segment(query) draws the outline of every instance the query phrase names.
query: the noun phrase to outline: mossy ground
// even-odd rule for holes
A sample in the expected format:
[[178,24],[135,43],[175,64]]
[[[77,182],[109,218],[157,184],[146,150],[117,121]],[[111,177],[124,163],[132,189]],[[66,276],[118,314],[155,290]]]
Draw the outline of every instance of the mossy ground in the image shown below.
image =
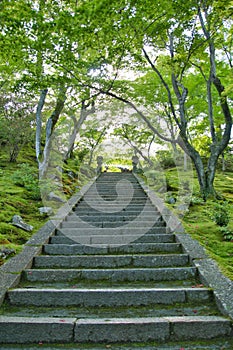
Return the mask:
[[[39,214],[39,208],[46,205],[42,200],[40,194],[40,187],[38,181],[38,167],[35,156],[35,152],[33,148],[28,147],[25,151],[21,153],[16,163],[9,163],[5,150],[1,148],[0,155],[0,249],[5,248],[14,249],[16,253],[20,252],[25,242],[48,220],[48,216]],[[62,190],[65,195],[65,198],[69,198],[77,189],[82,187],[94,173],[92,169],[83,169],[77,173],[78,165],[78,161],[74,159],[67,164],[63,163],[62,183],[63,187]],[[25,222],[33,227],[33,231],[29,232],[23,230],[11,224],[14,215],[20,215]],[[51,203],[52,208],[58,207],[56,203]],[[5,262],[0,257],[0,265]]]
[[[205,202],[203,201],[200,194],[197,178],[192,172],[187,172],[185,176],[190,183],[192,182],[188,197],[189,201],[187,210],[182,218],[182,223],[186,232],[190,234],[195,239],[205,248],[209,256],[215,260],[224,274],[233,281],[233,241],[225,241],[219,226],[215,224],[215,223],[211,217],[215,210],[215,206],[218,201],[212,197]],[[222,199],[220,202],[227,201],[230,215],[230,220],[228,227],[233,230],[233,173],[217,171],[215,179],[215,188]],[[181,189],[180,179],[177,173],[177,169],[173,168],[166,171],[166,176],[172,195],[176,198]],[[179,215],[178,202],[173,205],[166,204],[169,208]]]

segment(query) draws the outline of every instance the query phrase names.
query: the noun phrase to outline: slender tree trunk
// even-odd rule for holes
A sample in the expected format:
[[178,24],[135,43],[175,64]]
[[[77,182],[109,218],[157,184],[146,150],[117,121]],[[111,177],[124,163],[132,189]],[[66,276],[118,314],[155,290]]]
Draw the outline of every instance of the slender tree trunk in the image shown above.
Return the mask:
[[40,98],[37,106],[36,115],[36,139],[35,144],[36,152],[36,156],[38,163],[40,162],[41,150],[41,139],[42,121],[42,115],[41,117],[43,107],[45,103],[46,96],[48,91],[47,89],[43,89],[41,92]]
[[93,158],[94,152],[100,143],[102,139],[105,134],[106,130],[108,129],[109,125],[105,127],[104,127],[95,143],[93,144],[92,145],[91,151],[90,152],[90,156],[88,164],[90,166],[92,162]]
[[85,104],[85,100],[84,102],[83,100],[82,105],[79,119],[77,120],[78,119],[74,116],[70,118],[72,118],[74,123],[74,127],[72,133],[70,137],[69,142],[68,148],[64,156],[64,161],[68,160],[71,155],[73,151],[76,138],[82,126],[88,115],[89,115],[95,112],[95,108],[94,101],[92,101],[91,106],[91,107],[88,111],[87,107],[88,108],[90,104],[91,103]]
[[92,148],[90,152],[90,158],[89,156],[88,166],[91,166],[92,160],[93,162],[93,157],[95,148]]
[[39,174],[40,178],[44,177],[46,174],[49,164],[49,159],[50,153],[52,146],[52,141],[53,131],[61,113],[65,103],[66,97],[65,92],[62,88],[58,97],[55,108],[52,114],[48,120],[46,126],[46,141],[43,153],[43,161],[39,163]]
[[222,171],[225,172],[226,170],[226,165],[224,153],[222,153]]

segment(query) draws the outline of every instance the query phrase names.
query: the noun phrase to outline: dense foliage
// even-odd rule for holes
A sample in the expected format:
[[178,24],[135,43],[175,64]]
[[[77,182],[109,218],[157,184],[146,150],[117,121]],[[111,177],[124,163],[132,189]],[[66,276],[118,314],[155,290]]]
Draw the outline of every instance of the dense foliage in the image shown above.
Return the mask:
[[[10,159],[16,161],[21,145],[31,138],[31,129],[36,140],[35,145],[40,177],[46,176],[50,164],[51,150],[58,146],[58,151],[63,153],[62,160],[66,160],[72,155],[77,134],[83,136],[87,142],[88,162],[92,162],[96,142],[90,141],[93,137],[98,140],[98,131],[103,137],[102,130],[108,130],[125,141],[127,133],[128,144],[132,149],[150,163],[150,155],[146,154],[151,141],[155,144],[171,144],[174,153],[181,148],[192,160],[198,177],[200,189],[204,200],[210,195],[215,195],[214,180],[218,159],[226,151],[231,136],[232,118],[231,114],[233,89],[232,80],[232,5],[230,0],[194,0],[187,2],[183,0],[164,1],[102,0],[63,1],[27,0],[19,0],[15,2],[4,0],[0,2],[0,93],[1,101],[13,101],[12,104],[1,103],[0,121],[4,131],[0,136],[2,142],[8,143],[10,150]],[[114,100],[121,102],[131,111],[126,119],[122,119],[120,124],[122,105],[113,112]],[[18,128],[18,121],[20,117],[22,122],[21,127],[25,132],[14,137],[12,132]],[[105,121],[99,117],[100,113],[105,114]],[[149,135],[147,145],[143,136]],[[85,132],[80,133],[86,122]],[[7,133],[10,124],[12,133]],[[14,109],[9,117],[9,109]],[[134,129],[135,119],[138,127]],[[139,137],[140,130],[143,135]],[[15,142],[12,146],[12,138]]]

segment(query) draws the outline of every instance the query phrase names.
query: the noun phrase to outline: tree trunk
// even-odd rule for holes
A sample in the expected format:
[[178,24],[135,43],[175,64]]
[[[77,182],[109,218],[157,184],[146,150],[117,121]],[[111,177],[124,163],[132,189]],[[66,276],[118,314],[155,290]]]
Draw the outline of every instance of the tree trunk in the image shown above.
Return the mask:
[[43,153],[43,160],[41,163],[39,160],[39,175],[41,179],[45,176],[48,169],[49,163],[49,158],[52,145],[52,141],[53,131],[61,113],[65,103],[66,97],[65,93],[63,89],[61,89],[60,92],[59,96],[58,96],[55,108],[52,114],[48,120],[47,119],[46,130],[46,141]]
[[226,170],[226,164],[225,160],[224,153],[222,153],[222,171],[225,172]]
[[95,148],[93,148],[92,150],[91,148],[90,155],[88,163],[88,167],[89,165],[90,167],[93,160],[93,157]]
[[39,159],[41,155],[41,137],[42,123],[42,119],[41,115],[42,111],[45,101],[48,90],[47,89],[43,89],[41,92],[40,100],[39,100],[36,112],[36,139],[35,143],[36,153],[36,157],[39,164],[40,161]]
[[85,104],[85,101],[82,101],[82,105],[79,119],[77,120],[78,119],[74,116],[70,118],[72,118],[74,123],[74,127],[71,136],[70,134],[69,144],[68,148],[64,156],[64,161],[67,161],[70,157],[73,151],[76,138],[82,126],[88,115],[89,115],[95,112],[95,108],[94,101],[92,101],[91,106],[91,107],[88,111],[87,107],[88,108],[90,104],[91,103]]

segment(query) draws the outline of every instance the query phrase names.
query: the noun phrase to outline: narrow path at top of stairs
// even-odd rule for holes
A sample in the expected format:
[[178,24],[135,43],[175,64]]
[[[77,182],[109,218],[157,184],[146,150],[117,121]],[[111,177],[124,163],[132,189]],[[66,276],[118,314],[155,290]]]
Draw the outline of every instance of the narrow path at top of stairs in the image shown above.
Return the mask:
[[170,231],[158,210],[152,203],[134,175],[130,173],[102,173],[57,229],[55,233],[43,247],[43,253],[34,257],[33,266],[23,271],[19,285],[9,290],[1,308],[0,323],[0,343],[4,349],[9,344],[23,344],[25,348],[31,344],[75,344],[76,348],[84,348],[84,344],[104,344],[122,344],[122,348],[132,349],[137,346],[142,349],[153,342],[155,348],[171,342],[169,349],[174,349],[186,342],[219,342],[220,346],[232,343],[232,320],[220,314],[215,301],[212,289],[200,283],[197,268],[191,264],[190,256],[184,252],[182,245],[177,241],[175,233]]

